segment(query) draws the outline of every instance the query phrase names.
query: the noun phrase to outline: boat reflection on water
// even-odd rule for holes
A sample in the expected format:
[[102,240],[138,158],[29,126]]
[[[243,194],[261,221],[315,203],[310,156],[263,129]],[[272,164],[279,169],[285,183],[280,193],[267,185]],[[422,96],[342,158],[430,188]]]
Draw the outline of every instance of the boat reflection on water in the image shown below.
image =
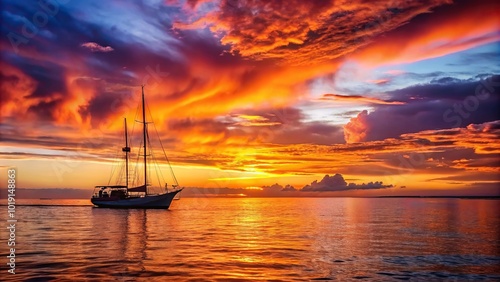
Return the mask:
[[[93,225],[93,230],[100,243],[99,245],[94,245],[94,250],[90,250],[96,255],[97,260],[102,261],[106,259],[111,259],[106,267],[106,273],[114,276],[118,278],[122,278],[126,281],[131,280],[141,272],[145,270],[144,262],[148,259],[147,254],[147,243],[149,239],[148,224],[148,212],[144,209],[107,210],[99,209],[92,209]],[[97,275],[88,274],[87,278],[96,278],[103,276]]]
[[[224,281],[259,280],[294,281],[329,280],[350,281],[366,277],[370,281],[385,281],[392,279],[424,281],[459,280],[499,280],[500,254],[498,200],[424,199],[303,198],[184,198],[171,209],[100,209],[89,206],[20,206],[15,215],[23,220],[16,223],[16,235],[23,241],[19,248],[19,273],[2,279],[37,281],[62,280],[89,281]],[[6,230],[0,230],[0,236],[7,238]]]

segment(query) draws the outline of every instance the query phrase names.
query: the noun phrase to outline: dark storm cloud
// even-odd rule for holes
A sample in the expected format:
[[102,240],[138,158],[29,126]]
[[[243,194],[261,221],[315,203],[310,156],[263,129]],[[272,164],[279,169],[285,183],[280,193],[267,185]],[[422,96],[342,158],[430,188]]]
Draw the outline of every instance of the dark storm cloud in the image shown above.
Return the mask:
[[[493,75],[481,81],[476,78],[472,78],[465,80],[452,77],[443,77],[432,79],[428,84],[420,84],[401,89],[390,91],[386,93],[395,99],[401,99],[407,102],[411,102],[415,100],[430,100],[434,101],[438,100],[461,101],[472,95],[481,96],[477,98],[485,97],[484,101],[489,98],[498,98],[500,89],[500,76]],[[487,93],[483,93],[483,89],[487,91]],[[435,77],[432,73],[430,77]]]
[[402,134],[430,130],[462,127],[472,123],[477,124],[500,119],[500,114],[497,106],[500,101],[500,87],[499,76],[492,76],[482,81],[474,81],[462,80],[448,77],[437,79],[427,84],[417,85],[393,91],[387,92],[393,100],[405,101],[405,105],[379,105],[371,112],[364,111],[354,118],[345,126],[346,140],[361,141],[371,141],[397,137]]

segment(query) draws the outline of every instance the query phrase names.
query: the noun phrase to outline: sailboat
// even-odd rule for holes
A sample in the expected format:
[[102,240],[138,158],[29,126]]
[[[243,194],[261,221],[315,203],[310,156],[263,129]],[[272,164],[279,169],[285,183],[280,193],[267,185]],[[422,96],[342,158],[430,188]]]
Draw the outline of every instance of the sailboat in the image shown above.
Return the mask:
[[[183,189],[178,187],[178,182],[173,174],[176,184],[172,185],[172,189],[168,189],[167,183],[165,186],[165,190],[159,193],[154,193],[148,190],[148,175],[149,175],[147,162],[148,150],[148,124],[146,117],[144,86],[142,86],[142,130],[143,154],[139,155],[142,157],[144,166],[143,174],[144,182],[137,186],[133,187],[129,187],[129,155],[132,149],[129,147],[126,118],[125,121],[125,147],[121,148],[125,155],[125,172],[126,176],[125,185],[103,185],[95,186],[91,201],[96,207],[105,208],[147,208],[168,209],[172,201]],[[168,162],[172,173],[174,172]]]

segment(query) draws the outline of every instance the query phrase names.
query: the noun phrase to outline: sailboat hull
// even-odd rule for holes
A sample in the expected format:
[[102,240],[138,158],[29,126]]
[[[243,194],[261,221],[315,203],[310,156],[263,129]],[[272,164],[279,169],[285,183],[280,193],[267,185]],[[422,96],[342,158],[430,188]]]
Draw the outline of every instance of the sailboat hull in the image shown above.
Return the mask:
[[[182,189],[177,190],[170,192],[155,195],[147,194],[148,171],[147,155],[153,156],[150,148],[148,152],[148,137],[146,114],[146,108],[144,90],[144,85],[142,85],[142,118],[143,130],[142,134],[143,140],[143,147],[142,154],[138,151],[138,157],[143,156],[144,172],[143,177],[144,185],[136,187],[129,187],[129,169],[128,165],[129,155],[131,151],[128,142],[127,126],[126,119],[124,119],[125,131],[125,147],[121,148],[125,155],[125,173],[126,185],[113,185],[97,186],[94,188],[100,190],[91,197],[91,202],[96,206],[102,208],[145,208],[168,209],[175,197]],[[178,187],[177,181],[170,166],[175,183],[172,187]],[[144,193],[144,196],[130,196],[137,195],[137,193]],[[163,153],[166,155],[162,144]],[[165,188],[168,186],[165,182]]]
[[171,203],[174,198],[182,189],[158,195],[150,195],[142,197],[134,197],[122,199],[91,198],[91,202],[96,206],[100,208],[136,208],[159,209],[168,209]]

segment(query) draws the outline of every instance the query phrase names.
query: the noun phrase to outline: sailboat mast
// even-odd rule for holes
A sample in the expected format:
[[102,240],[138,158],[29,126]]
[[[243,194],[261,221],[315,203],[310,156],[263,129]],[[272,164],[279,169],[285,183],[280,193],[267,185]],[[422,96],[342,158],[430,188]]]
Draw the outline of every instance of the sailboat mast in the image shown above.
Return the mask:
[[130,147],[128,145],[128,138],[127,125],[126,118],[124,118],[125,139],[125,145],[126,145],[123,149],[124,153],[125,151],[126,169],[126,187],[128,191],[129,181],[129,168],[128,159],[129,159],[128,155],[130,151]]
[[147,142],[146,137],[147,127],[145,111],[145,104],[144,89],[144,85],[142,85],[142,106],[143,126],[143,132],[144,152],[144,157],[143,155],[144,163],[144,183],[146,196],[147,194]]

